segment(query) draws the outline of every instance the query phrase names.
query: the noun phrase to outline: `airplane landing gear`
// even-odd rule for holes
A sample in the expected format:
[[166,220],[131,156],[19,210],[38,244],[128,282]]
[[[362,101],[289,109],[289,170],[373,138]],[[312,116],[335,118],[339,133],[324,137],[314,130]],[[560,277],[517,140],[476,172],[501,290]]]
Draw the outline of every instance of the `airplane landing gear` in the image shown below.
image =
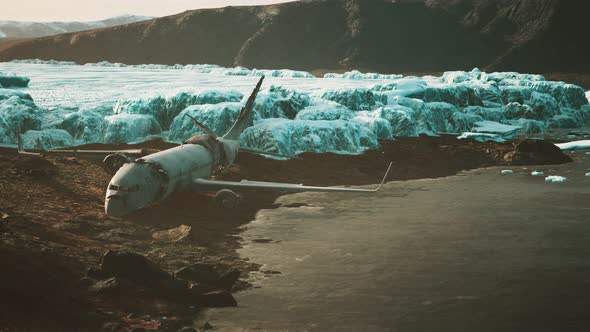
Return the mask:
[[228,189],[222,189],[217,192],[215,196],[215,200],[218,205],[219,206],[226,209],[233,209],[237,207],[239,203],[240,196],[234,192]]

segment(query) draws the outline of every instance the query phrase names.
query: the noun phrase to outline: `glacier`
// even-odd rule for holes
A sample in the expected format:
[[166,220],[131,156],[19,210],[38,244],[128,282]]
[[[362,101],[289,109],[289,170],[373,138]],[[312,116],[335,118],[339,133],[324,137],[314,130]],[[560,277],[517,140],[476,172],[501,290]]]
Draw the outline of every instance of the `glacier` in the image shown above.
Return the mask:
[[590,126],[590,107],[586,92],[581,87],[563,82],[546,81],[543,76],[510,72],[488,73],[478,70],[445,72],[440,77],[352,72],[314,77],[310,73],[290,70],[263,70],[238,67],[226,68],[214,65],[129,65],[105,62],[83,65],[67,62],[36,60],[22,60],[0,63],[0,72],[16,73],[27,82],[28,87],[0,87],[0,143],[14,144],[18,133],[22,134],[28,146],[49,148],[88,143],[130,143],[157,137],[179,144],[199,131],[186,115],[199,120],[221,135],[230,128],[256,82],[255,76],[268,76],[255,102],[251,126],[241,137],[242,143],[251,148],[289,154],[312,152],[358,153],[378,146],[380,140],[427,135],[451,134],[461,138],[502,141],[518,136],[529,137],[548,135],[558,130]]

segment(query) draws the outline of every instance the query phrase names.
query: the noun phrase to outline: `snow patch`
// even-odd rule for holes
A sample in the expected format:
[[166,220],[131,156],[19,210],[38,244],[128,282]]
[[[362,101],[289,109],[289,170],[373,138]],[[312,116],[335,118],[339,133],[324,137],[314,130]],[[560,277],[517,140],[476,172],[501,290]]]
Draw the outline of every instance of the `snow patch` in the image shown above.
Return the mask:
[[578,140],[580,141],[575,141],[564,143],[554,144],[562,150],[575,150],[590,149],[590,140]]
[[545,178],[545,182],[554,183],[565,183],[567,180],[567,178],[562,176],[548,176]]

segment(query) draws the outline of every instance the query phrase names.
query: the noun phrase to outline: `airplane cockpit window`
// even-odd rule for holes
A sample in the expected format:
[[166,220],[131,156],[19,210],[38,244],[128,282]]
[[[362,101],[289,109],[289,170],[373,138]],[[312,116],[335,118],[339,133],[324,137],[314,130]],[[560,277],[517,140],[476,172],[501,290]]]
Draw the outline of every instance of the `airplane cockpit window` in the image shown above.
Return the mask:
[[132,192],[139,191],[139,185],[129,186],[131,187],[120,186],[114,185],[110,185],[109,188],[111,190],[115,190],[125,192]]

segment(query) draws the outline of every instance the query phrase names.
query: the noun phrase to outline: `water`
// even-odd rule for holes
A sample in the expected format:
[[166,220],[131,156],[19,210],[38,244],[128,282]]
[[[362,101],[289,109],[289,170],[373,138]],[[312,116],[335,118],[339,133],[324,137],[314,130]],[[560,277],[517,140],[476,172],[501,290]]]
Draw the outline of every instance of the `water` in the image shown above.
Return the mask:
[[[590,229],[587,202],[590,197],[590,179],[584,177],[584,171],[590,167],[589,159],[581,152],[578,162],[562,166],[529,168],[513,168],[514,175],[500,175],[501,167],[472,171],[448,178],[390,183],[377,195],[353,195],[308,193],[284,196],[284,203],[302,203],[310,206],[261,211],[243,233],[245,246],[239,253],[254,262],[264,265],[261,271],[280,271],[281,275],[257,273],[250,277],[257,287],[237,294],[238,308],[211,309],[204,318],[223,331],[488,331],[561,330],[565,327],[580,327],[589,324],[586,312],[590,299],[581,295],[590,290]],[[533,169],[569,177],[565,184],[548,184],[542,178],[529,175]],[[259,238],[271,239],[276,242],[261,244],[252,241]]]
[[[82,109],[90,109],[102,106],[113,106],[118,99],[127,99],[146,98],[164,95],[171,95],[180,92],[190,92],[205,89],[234,89],[248,95],[260,77],[234,76],[228,76],[194,72],[186,70],[170,69],[151,69],[128,67],[109,67],[65,65],[8,63],[0,63],[0,72],[10,72],[31,78],[29,88],[22,90],[32,95],[37,105],[44,108],[67,107],[78,107]],[[286,78],[266,77],[263,88],[273,84],[304,91],[311,91],[324,88],[369,87],[386,82],[381,80],[360,80],[309,78]]]

